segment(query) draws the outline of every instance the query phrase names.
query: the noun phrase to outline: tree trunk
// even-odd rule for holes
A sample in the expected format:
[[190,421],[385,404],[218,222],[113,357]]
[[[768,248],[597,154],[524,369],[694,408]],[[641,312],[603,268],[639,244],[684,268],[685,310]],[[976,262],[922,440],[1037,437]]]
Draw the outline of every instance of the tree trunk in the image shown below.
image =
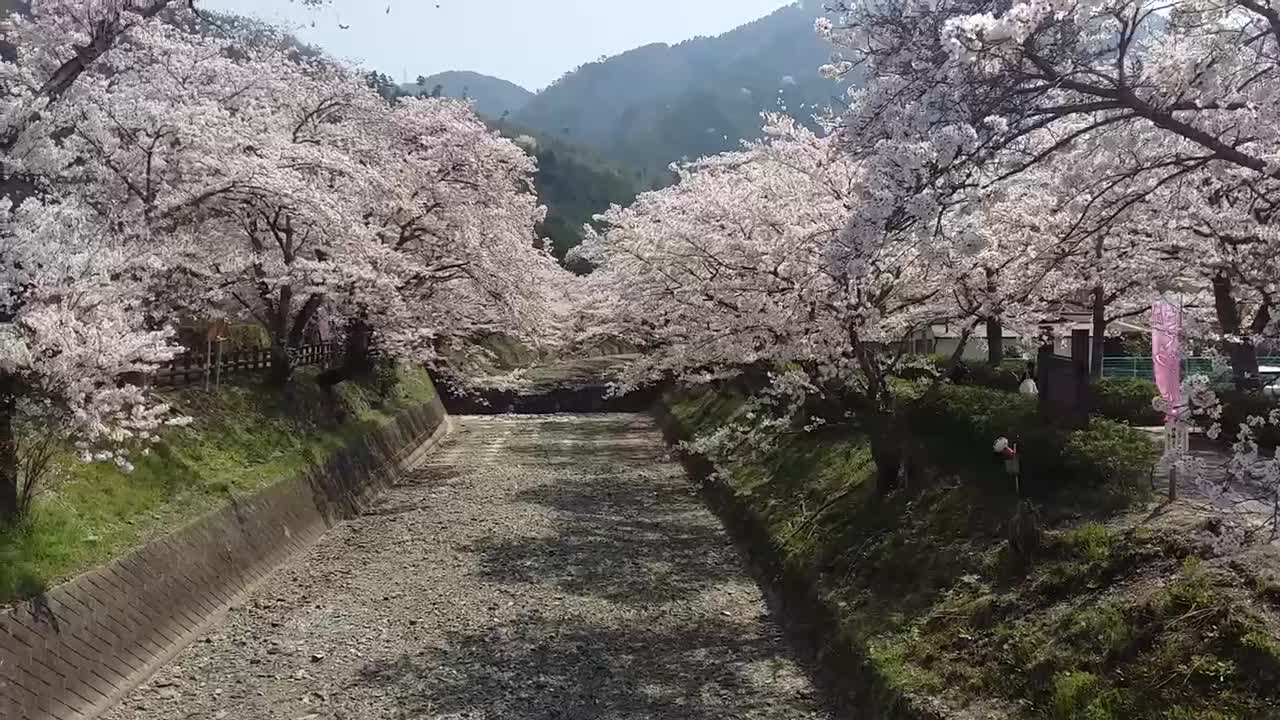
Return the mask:
[[1090,377],[1095,380],[1102,379],[1107,325],[1106,314],[1105,289],[1101,285],[1094,287],[1092,307],[1092,330],[1090,352]]
[[986,322],[986,327],[988,350],[988,365],[997,366],[1004,362],[1004,354],[1003,331],[1002,324],[999,318],[988,318]]
[[324,295],[316,294],[309,297],[293,320],[288,337],[288,344],[290,348],[300,348],[305,338],[305,333],[312,320],[323,303]]
[[273,342],[271,349],[270,366],[268,377],[269,384],[279,387],[288,383],[292,373],[292,362],[288,348],[277,342]]
[[373,366],[371,358],[371,350],[373,330],[365,320],[358,318],[351,321],[346,340],[345,363],[354,375],[358,375],[370,371]]
[[1253,388],[1259,384],[1259,367],[1256,348],[1251,338],[1242,335],[1242,323],[1239,306],[1234,296],[1234,289],[1231,279],[1222,273],[1218,273],[1213,280],[1215,308],[1220,330],[1224,336],[1224,348],[1231,362],[1234,382],[1238,388]]
[[20,508],[19,500],[17,442],[14,425],[14,417],[16,409],[15,385],[14,378],[7,376],[0,376],[0,525],[12,523],[18,519]]
[[268,383],[278,387],[285,385],[291,377],[292,366],[288,343],[290,332],[289,318],[291,313],[293,292],[291,287],[287,285],[279,289],[279,295],[274,308],[275,313],[271,320],[269,331],[271,342],[270,368],[268,376]]
[[327,389],[363,374],[370,372],[374,368],[370,354],[373,330],[364,320],[356,319],[349,323],[346,337],[343,364],[319,374],[316,381],[322,387]]
[[[988,364],[992,366],[999,366],[1004,360],[1003,327],[997,309],[996,313],[986,319],[986,326],[988,357]],[[997,272],[990,268],[985,268],[986,286],[989,302],[993,302],[999,290],[997,282]]]

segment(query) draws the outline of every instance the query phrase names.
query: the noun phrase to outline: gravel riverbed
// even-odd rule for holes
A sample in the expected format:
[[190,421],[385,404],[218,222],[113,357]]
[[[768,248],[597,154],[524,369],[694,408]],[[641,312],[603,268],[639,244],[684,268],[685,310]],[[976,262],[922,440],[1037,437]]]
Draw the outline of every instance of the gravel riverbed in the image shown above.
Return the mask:
[[104,717],[114,720],[248,720],[258,718],[301,720],[416,718],[427,720],[578,720],[608,718],[823,720],[831,717],[790,651],[731,541],[692,489],[680,466],[669,458],[651,418],[634,415],[455,417],[455,431],[445,445],[362,516],[340,525],[261,584],[250,597]]

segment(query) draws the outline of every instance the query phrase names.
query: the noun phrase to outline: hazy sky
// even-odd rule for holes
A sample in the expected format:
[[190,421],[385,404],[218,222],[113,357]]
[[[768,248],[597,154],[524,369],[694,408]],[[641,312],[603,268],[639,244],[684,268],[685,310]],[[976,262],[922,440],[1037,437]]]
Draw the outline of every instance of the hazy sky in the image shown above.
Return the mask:
[[400,81],[447,70],[471,70],[504,78],[535,91],[580,64],[656,41],[672,43],[699,35],[716,35],[789,4],[786,0],[448,0],[335,0],[325,10],[308,10],[289,0],[205,0],[204,7],[250,14],[296,28],[299,37],[337,56],[357,60]]

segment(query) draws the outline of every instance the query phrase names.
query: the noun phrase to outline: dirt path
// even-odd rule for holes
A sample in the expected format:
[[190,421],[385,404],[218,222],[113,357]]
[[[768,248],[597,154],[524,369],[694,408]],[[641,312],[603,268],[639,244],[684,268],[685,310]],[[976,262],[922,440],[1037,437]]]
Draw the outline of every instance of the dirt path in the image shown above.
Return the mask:
[[[1273,499],[1268,487],[1254,478],[1238,477],[1230,469],[1231,455],[1224,450],[1195,436],[1191,443],[1189,467],[1179,474],[1177,492],[1181,500],[1200,507],[1208,514],[1223,516],[1265,539],[1271,535],[1272,505]],[[1162,459],[1152,473],[1152,485],[1158,494],[1167,496],[1171,463]],[[1164,449],[1163,428],[1141,428],[1151,435],[1160,450]]]
[[693,493],[679,466],[668,459],[652,421],[639,415],[455,418],[456,430],[448,444],[366,515],[332,530],[321,543],[280,570],[245,603],[106,716],[113,720],[286,718],[290,720],[402,718],[474,720],[625,718],[808,720],[829,717],[786,646],[726,534]]

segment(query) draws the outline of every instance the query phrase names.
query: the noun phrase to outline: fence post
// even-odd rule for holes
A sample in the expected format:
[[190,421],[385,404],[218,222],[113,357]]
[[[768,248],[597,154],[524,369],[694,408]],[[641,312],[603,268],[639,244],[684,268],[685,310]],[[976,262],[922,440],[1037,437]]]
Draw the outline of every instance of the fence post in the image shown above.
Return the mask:
[[217,363],[215,369],[215,388],[220,388],[220,382],[224,358],[224,352],[225,338],[219,336],[218,343]]

